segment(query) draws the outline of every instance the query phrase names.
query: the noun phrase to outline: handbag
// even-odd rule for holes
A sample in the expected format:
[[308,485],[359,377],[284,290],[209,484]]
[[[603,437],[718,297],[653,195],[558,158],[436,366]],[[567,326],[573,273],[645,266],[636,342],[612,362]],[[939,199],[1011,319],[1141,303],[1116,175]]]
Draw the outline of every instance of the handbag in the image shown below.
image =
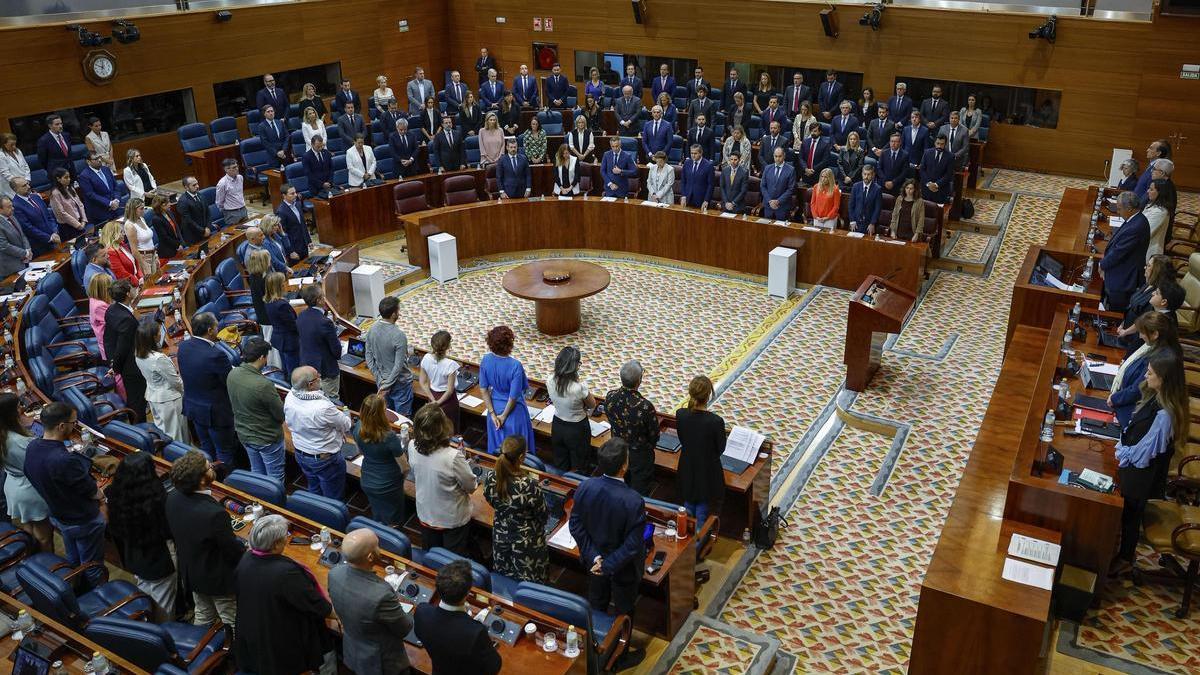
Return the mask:
[[765,513],[760,513],[753,523],[752,540],[754,545],[760,549],[769,549],[773,547],[778,537],[779,530],[787,527],[788,523],[781,513],[780,509],[777,505]]

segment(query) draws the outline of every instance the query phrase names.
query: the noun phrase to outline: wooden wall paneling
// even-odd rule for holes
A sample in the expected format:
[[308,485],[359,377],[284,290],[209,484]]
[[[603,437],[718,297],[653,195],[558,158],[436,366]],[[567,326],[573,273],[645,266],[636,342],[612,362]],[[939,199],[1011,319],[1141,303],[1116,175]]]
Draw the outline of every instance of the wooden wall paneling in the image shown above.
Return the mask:
[[[449,23],[455,27],[449,43],[449,61],[470,75],[479,47],[487,45],[510,80],[518,65],[528,61],[531,41],[557,42],[561,59],[573,73],[575,51],[622,51],[638,54],[697,58],[710,80],[723,80],[725,60],[848,70],[864,73],[864,83],[886,97],[896,76],[948,79],[1057,90],[1063,92],[1058,129],[1042,129],[994,125],[987,155],[989,165],[1099,177],[1113,147],[1133,148],[1138,157],[1152,138],[1183,132],[1193,148],[1200,146],[1200,129],[1186,103],[1200,94],[1200,82],[1179,80],[1179,65],[1195,58],[1195,36],[1200,20],[1158,17],[1154,22],[1121,22],[1079,17],[1060,17],[1056,45],[1028,39],[1028,32],[1043,19],[1035,15],[887,7],[880,32],[857,26],[861,9],[849,6],[840,9],[841,33],[837,40],[824,37],[818,17],[822,4],[749,0],[737,3],[654,0],[645,24],[635,24],[627,3],[583,0],[552,7],[529,0],[455,0],[449,9]],[[1176,181],[1183,187],[1200,188],[1200,152],[1186,150],[1177,158]],[[553,33],[532,31],[533,16],[554,17]],[[506,24],[496,25],[495,16],[506,16]]]

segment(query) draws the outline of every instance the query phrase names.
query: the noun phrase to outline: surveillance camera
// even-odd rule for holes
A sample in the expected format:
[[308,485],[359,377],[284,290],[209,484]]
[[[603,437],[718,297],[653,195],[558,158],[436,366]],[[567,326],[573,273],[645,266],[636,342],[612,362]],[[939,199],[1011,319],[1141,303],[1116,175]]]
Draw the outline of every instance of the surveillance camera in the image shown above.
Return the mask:
[[884,7],[883,3],[875,3],[859,20],[859,24],[863,26],[868,26],[874,31],[880,30],[882,14]]
[[131,44],[140,40],[140,30],[131,22],[122,19],[114,21],[113,37],[119,42],[123,44]]
[[232,12],[225,10],[221,10],[216,13],[216,18],[218,22],[227,22],[232,20]]
[[1044,24],[1029,32],[1029,39],[1045,39],[1052,44],[1056,41],[1056,30],[1057,16],[1051,16]]

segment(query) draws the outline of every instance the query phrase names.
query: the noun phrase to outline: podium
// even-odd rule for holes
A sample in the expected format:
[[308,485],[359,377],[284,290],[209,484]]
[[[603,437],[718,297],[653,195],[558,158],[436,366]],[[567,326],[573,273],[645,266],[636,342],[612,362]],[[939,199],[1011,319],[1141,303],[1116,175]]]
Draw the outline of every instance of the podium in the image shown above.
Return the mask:
[[846,367],[846,389],[862,392],[879,366],[883,343],[888,333],[899,333],[906,316],[913,306],[916,295],[877,276],[871,274],[861,284],[850,302],[845,343],[844,360]]

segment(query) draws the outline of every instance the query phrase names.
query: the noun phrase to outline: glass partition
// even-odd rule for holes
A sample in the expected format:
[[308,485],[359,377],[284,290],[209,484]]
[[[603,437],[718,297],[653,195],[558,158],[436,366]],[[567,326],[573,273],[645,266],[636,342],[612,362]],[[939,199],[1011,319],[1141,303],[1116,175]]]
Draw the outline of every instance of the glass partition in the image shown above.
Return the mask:
[[[975,95],[977,106],[989,117],[989,124],[1015,124],[1056,129],[1061,105],[1061,91],[993,84],[964,82],[912,77],[900,77],[896,80],[907,84],[907,92],[916,106],[929,97],[935,85],[942,87],[942,96],[951,106],[952,111],[965,107],[968,96]],[[894,91],[876,93],[880,100],[886,100]]]
[[[293,103],[301,98],[304,84],[311,83],[315,86],[317,93],[323,97],[334,96],[340,83],[341,73],[340,62],[326,64],[273,72],[278,87],[282,87]],[[219,117],[243,115],[246,110],[255,107],[255,95],[263,86],[263,74],[214,84],[214,93]],[[367,82],[352,82],[352,86],[364,97],[369,97],[375,88],[374,80]]]
[[83,143],[88,118],[98,118],[114,143],[165,133],[173,133],[182,125],[197,121],[191,88],[169,92],[61,109],[9,119],[12,132],[17,136],[20,149],[27,154],[35,154],[37,139],[48,131],[44,120],[51,112],[62,116],[65,128],[76,143]]

